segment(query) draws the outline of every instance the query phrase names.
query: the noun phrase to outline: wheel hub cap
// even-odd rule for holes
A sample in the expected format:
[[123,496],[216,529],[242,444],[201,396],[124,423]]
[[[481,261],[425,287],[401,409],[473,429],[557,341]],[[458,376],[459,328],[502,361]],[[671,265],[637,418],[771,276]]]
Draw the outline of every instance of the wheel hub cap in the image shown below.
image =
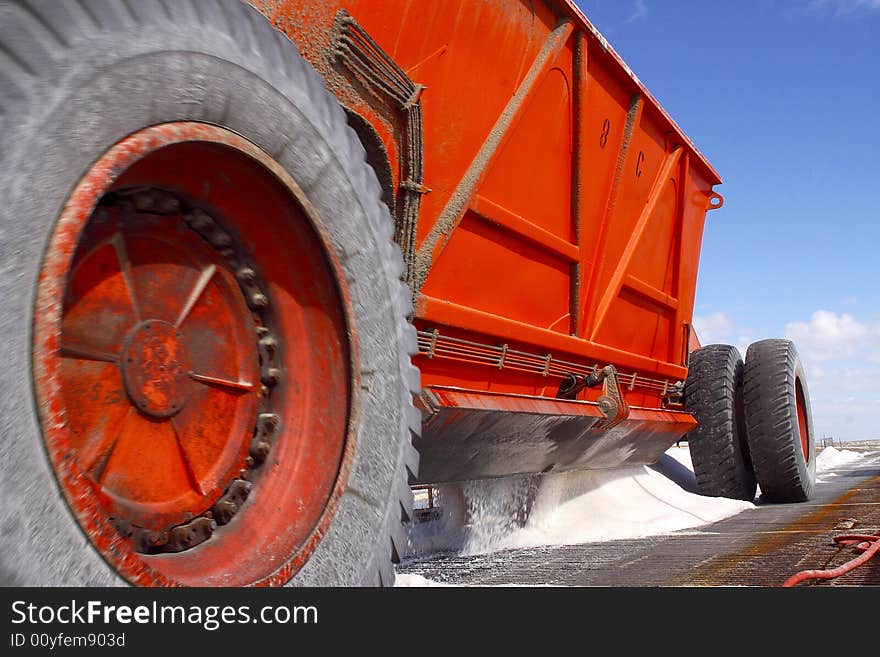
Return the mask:
[[145,321],[135,327],[127,338],[120,366],[126,391],[132,402],[144,413],[154,418],[164,418],[175,414],[183,408],[187,394],[186,380],[190,371],[188,354],[181,340],[184,335],[169,322],[154,319]]

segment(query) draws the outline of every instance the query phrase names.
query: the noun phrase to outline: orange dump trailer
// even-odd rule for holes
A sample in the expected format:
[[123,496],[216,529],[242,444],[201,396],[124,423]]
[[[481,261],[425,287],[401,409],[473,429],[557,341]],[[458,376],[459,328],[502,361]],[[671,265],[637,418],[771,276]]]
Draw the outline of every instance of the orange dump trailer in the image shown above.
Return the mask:
[[745,359],[727,344],[700,347],[690,323],[706,212],[721,206],[720,177],[571,0],[68,0],[0,0],[0,332],[1,438],[0,581],[19,584],[268,585],[390,584],[412,507],[411,485],[650,463],[687,434],[698,482],[706,494],[753,499],[758,482],[766,500],[808,499],[816,473],[809,397],[798,353],[788,341],[767,340],[751,345]]
[[[420,480],[429,484],[511,474],[651,463],[696,423],[682,408],[679,382],[685,379],[700,247],[706,212],[722,202],[713,189],[720,177],[573,2],[453,1],[430,3],[362,1],[255,3],[317,69],[348,112],[386,186],[413,296],[423,390],[418,401],[426,420],[418,444],[421,455]],[[586,387],[559,400],[560,385],[610,364],[615,367],[619,409],[608,418],[596,402],[603,386]]]

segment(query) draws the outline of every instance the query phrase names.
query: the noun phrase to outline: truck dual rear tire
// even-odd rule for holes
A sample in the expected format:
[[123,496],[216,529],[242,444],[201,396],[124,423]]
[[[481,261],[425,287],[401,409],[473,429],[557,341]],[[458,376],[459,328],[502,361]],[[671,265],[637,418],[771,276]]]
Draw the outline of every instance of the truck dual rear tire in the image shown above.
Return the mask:
[[749,455],[743,416],[742,387],[743,363],[737,348],[727,345],[715,344],[700,348],[690,355],[689,370],[685,385],[685,407],[698,421],[698,426],[688,434],[688,443],[699,491],[706,496],[753,500],[756,492],[756,483]]
[[[409,358],[416,349],[409,290],[400,282],[404,262],[392,240],[393,224],[374,173],[366,164],[364,151],[337,101],[289,41],[253,9],[239,1],[143,0],[45,2],[25,0],[0,4],[0,270],[0,333],[0,390],[0,498],[0,584],[28,586],[142,584],[255,584],[375,585],[393,583],[392,559],[404,549],[402,524],[412,506],[407,476],[416,473],[418,458],[410,440],[421,424],[411,401],[420,379]],[[31,373],[59,355],[38,345],[44,331],[38,326],[61,314],[60,302],[37,306],[44,285],[53,285],[47,263],[71,263],[75,244],[58,244],[58,217],[71,212],[71,195],[86,180],[104,181],[109,187],[120,170],[95,171],[93,165],[132,135],[144,135],[141,145],[158,136],[197,134],[200,130],[228,143],[210,152],[236,152],[226,161],[234,178],[241,162],[266,174],[247,153],[271,166],[304,196],[304,205],[329,253],[326,268],[336,269],[350,328],[356,398],[333,504],[324,509],[327,521],[309,535],[308,553],[279,548],[269,527],[260,552],[268,560],[247,577],[234,561],[253,561],[230,546],[222,564],[203,576],[187,567],[184,580],[162,570],[162,564],[213,547],[211,540],[186,552],[144,556],[112,530],[93,485],[71,464],[77,457],[45,436],[66,431],[60,391]],[[259,504],[266,503],[257,478],[249,500],[234,499],[240,514],[221,530],[232,536],[251,513],[250,529],[260,533]],[[284,238],[284,230],[260,243],[242,242],[239,249],[260,264],[261,248]],[[171,411],[146,405],[139,409],[130,410],[158,426]],[[296,317],[320,321],[320,309],[305,302]],[[280,375],[291,381],[305,373],[287,370]],[[169,235],[190,230],[179,221]],[[166,323],[153,323],[175,340]],[[278,291],[280,283],[269,280],[265,289]],[[147,211],[143,221],[164,222]],[[260,219],[239,222],[244,231]],[[229,211],[239,202],[229,193]],[[207,510],[201,527],[211,523]]]
[[812,496],[815,480],[815,454],[810,404],[804,370],[793,343],[787,340],[772,339],[754,343],[749,347],[744,365],[736,348],[728,345],[709,345],[692,352],[685,388],[685,407],[698,421],[698,427],[688,434],[688,441],[699,490],[704,495],[749,500],[755,499],[756,483],[760,486],[762,501],[783,503],[807,501]]
[[748,348],[743,378],[743,394],[749,449],[763,499],[772,502],[802,502],[811,498],[817,473],[810,402],[804,369],[794,344],[789,340],[772,339],[755,342]]

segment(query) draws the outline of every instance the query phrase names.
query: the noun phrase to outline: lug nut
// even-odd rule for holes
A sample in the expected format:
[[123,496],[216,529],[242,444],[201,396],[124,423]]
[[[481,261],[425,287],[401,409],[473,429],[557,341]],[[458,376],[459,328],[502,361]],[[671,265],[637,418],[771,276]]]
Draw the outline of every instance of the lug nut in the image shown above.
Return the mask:
[[257,440],[252,443],[249,452],[256,462],[263,462],[270,451],[270,444],[264,440]]
[[179,199],[170,195],[164,195],[159,198],[155,208],[162,214],[173,214],[179,212],[181,205]]
[[265,370],[261,377],[261,381],[268,386],[272,386],[276,385],[280,380],[281,376],[281,372],[278,368],[270,367]]
[[229,235],[223,232],[217,230],[212,237],[211,242],[213,246],[219,249],[227,247],[231,245],[232,241]]
[[263,294],[259,292],[255,292],[249,296],[250,306],[255,309],[259,309],[264,308],[268,305],[268,298]]
[[237,271],[237,276],[239,281],[247,285],[251,285],[255,283],[256,278],[254,270],[248,267],[243,267]]
[[280,423],[280,418],[277,414],[271,413],[261,413],[258,417],[257,424],[259,428],[269,433],[273,433],[278,427]]

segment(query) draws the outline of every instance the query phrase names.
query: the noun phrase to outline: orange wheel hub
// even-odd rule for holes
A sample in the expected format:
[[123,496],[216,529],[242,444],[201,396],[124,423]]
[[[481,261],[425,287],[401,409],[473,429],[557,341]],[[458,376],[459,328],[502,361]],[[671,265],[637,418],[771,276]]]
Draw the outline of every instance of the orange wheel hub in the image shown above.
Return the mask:
[[35,315],[34,364],[36,388],[48,452],[69,505],[96,547],[125,578],[140,584],[235,585],[284,583],[303,565],[328,526],[345,483],[352,456],[357,386],[352,362],[356,348],[343,277],[312,210],[299,188],[273,160],[245,139],[219,128],[191,122],[147,128],[115,145],[84,177],[61,215],[44,260]]
[[61,329],[61,397],[68,412],[72,443],[84,472],[100,489],[101,502],[118,524],[135,526],[134,539],[144,551],[160,550],[169,543],[168,532],[209,509],[246,465],[248,445],[261,404],[257,328],[240,287],[221,254],[190,229],[180,210],[160,215],[136,211],[137,197],[108,196],[101,206],[80,237],[67,285]]

